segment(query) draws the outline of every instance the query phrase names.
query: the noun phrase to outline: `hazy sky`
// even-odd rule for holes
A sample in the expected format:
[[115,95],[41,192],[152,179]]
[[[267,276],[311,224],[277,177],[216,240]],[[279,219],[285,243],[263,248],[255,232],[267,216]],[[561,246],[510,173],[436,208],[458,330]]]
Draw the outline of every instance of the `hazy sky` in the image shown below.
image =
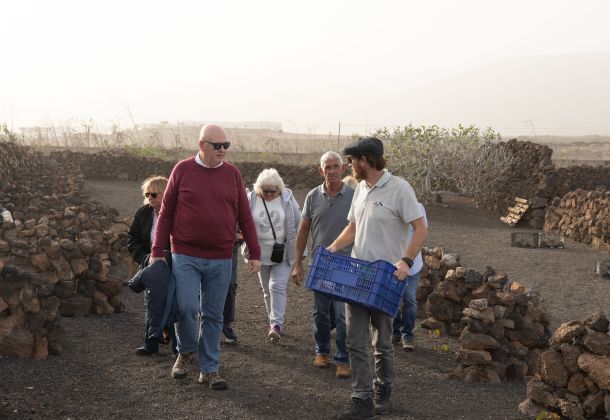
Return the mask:
[[[459,110],[443,109],[443,114],[434,114],[434,103],[426,103],[414,117],[407,112],[385,112],[382,98],[403,93],[408,103],[410,91],[422,93],[421,89],[501,62],[530,57],[581,54],[610,54],[610,1],[595,1],[452,1],[247,1],[4,1],[2,5],[0,84],[0,121],[16,127],[70,119],[92,119],[102,127],[114,122],[129,126],[128,107],[137,123],[186,120],[263,121],[282,121],[285,130],[335,131],[339,120],[347,132],[384,125],[453,121]],[[523,125],[523,115],[506,122],[472,112],[463,123]],[[537,109],[528,110],[529,117],[545,121]],[[571,128],[578,128],[579,122],[570,121]],[[410,109],[417,109],[417,103],[410,103]]]

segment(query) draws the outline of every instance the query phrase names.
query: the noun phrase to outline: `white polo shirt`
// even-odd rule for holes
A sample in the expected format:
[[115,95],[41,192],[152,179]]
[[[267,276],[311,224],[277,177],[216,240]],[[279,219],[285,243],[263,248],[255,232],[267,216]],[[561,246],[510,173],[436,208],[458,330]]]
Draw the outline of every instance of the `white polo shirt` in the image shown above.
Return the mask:
[[408,182],[401,178],[392,175],[386,170],[376,184],[371,189],[363,180],[356,188],[348,216],[348,220],[356,225],[356,233],[352,253],[352,257],[370,261],[382,259],[394,264],[402,258],[408,246],[410,221],[423,217],[413,189]]

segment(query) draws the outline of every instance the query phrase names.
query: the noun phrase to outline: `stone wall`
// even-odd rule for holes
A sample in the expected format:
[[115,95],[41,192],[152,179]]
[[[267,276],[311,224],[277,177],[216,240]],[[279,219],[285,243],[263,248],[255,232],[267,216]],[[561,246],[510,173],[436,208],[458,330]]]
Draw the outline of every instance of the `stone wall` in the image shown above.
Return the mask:
[[[52,152],[50,156],[55,160],[59,162],[75,164],[79,166],[86,178],[97,179],[113,179],[137,181],[142,181],[151,175],[160,175],[168,177],[177,161],[171,159],[167,160],[156,158],[137,156],[121,150],[112,150],[94,154],[66,151]],[[235,164],[240,170],[246,186],[250,188],[262,170],[271,166],[276,168],[289,188],[311,188],[323,182],[315,165],[297,166],[277,163],[267,164],[260,162],[239,162]]]
[[559,231],[567,237],[579,242],[590,244],[598,248],[610,251],[610,191],[587,191],[578,189],[575,191],[569,192],[562,197],[554,199],[546,211],[544,230],[548,232]]
[[118,212],[98,202],[90,201],[84,191],[85,179],[77,164],[68,162],[59,163],[28,148],[0,142],[0,160],[3,164],[0,171],[3,181],[0,185],[0,205],[10,211],[14,220],[0,222],[0,266],[4,268],[0,283],[0,354],[23,357],[40,357],[59,352],[58,335],[50,333],[59,326],[59,320],[53,317],[57,311],[65,316],[81,316],[89,313],[110,314],[123,308],[120,297],[125,283],[136,269],[126,249],[126,234],[130,221],[119,218]]
[[580,419],[589,418],[601,419],[610,417],[610,338],[607,317],[599,311],[583,319],[562,324],[553,334],[550,340],[550,348],[541,354],[539,364],[533,377],[527,384],[527,398],[518,407],[523,414],[533,418],[544,412],[555,413],[556,418]]
[[521,380],[534,372],[541,349],[547,348],[550,335],[547,316],[540,297],[536,292],[526,289],[522,284],[509,280],[505,274],[495,272],[490,266],[483,273],[461,266],[457,256],[443,253],[442,248],[424,249],[423,254],[425,263],[421,273],[421,279],[417,294],[419,306],[425,308],[427,318],[421,323],[422,327],[459,337],[460,350],[456,361],[458,365],[450,377],[470,382],[485,382],[496,383],[502,380]]

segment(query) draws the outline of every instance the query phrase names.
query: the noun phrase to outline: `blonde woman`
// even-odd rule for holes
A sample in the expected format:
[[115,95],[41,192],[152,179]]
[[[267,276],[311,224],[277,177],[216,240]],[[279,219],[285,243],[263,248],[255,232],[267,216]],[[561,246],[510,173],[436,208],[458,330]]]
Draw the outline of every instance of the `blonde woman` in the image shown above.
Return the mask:
[[[144,205],[136,211],[128,235],[128,249],[136,264],[141,265],[150,253],[157,219],[160,211],[164,193],[168,182],[167,178],[160,176],[154,176],[147,179],[142,183],[141,187],[144,198]],[[152,318],[148,312],[150,295],[147,291],[145,295],[145,334],[144,345],[136,349],[136,355],[143,356],[148,356],[159,352],[159,341],[165,342],[172,341],[172,347],[175,353],[175,337],[173,325],[170,323],[161,331],[150,322]],[[168,242],[165,249],[171,249]]]
[[301,214],[298,204],[291,191],[285,185],[277,170],[272,168],[264,170],[259,174],[252,191],[248,196],[261,250],[261,269],[258,274],[263,292],[264,301],[269,321],[268,339],[275,344],[281,340],[284,326],[287,298],[286,294],[291,272],[291,268],[295,261],[295,253],[296,235],[300,224]]

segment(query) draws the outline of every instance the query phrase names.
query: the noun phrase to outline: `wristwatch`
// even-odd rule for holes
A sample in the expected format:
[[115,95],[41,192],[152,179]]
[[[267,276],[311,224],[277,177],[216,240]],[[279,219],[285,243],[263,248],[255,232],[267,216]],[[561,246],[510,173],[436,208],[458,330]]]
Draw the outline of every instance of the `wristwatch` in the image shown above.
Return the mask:
[[409,268],[412,268],[414,264],[414,261],[411,259],[407,257],[402,257],[401,260],[406,263]]

